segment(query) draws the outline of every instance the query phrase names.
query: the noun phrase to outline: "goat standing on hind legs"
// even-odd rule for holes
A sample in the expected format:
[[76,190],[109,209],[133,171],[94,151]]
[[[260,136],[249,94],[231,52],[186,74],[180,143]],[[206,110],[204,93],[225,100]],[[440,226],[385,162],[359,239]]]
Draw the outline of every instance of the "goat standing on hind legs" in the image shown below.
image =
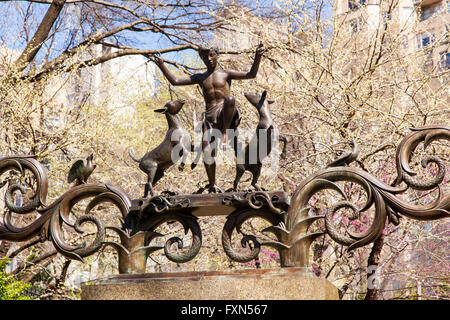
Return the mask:
[[182,100],[169,101],[162,109],[153,110],[155,112],[165,114],[168,124],[168,128],[164,140],[154,149],[145,154],[141,159],[137,159],[133,154],[131,150],[129,150],[129,154],[132,159],[139,163],[139,168],[146,173],[148,177],[144,192],[144,198],[146,198],[150,192],[151,197],[155,195],[153,187],[164,175],[164,171],[173,165],[180,156],[182,157],[179,167],[179,171],[183,170],[186,160],[186,156],[192,148],[191,144],[188,151],[186,147],[185,143],[191,141],[189,135],[182,125],[180,119],[177,114],[181,109],[186,101]]
[[[265,91],[260,95],[253,93],[246,93],[244,94],[248,101],[257,109],[259,116],[259,121],[256,129],[256,133],[242,153],[237,144],[237,137],[234,138],[234,148],[237,160],[236,169],[236,176],[234,181],[232,190],[236,191],[240,180],[245,171],[250,171],[252,174],[252,180],[251,184],[256,190],[261,191],[261,189],[257,184],[262,168],[262,161],[271,153],[273,140],[277,137],[278,132],[272,119],[268,105],[274,102],[266,100],[267,91]],[[281,157],[285,158],[287,143],[286,138],[278,135],[278,139],[283,141],[283,149]]]

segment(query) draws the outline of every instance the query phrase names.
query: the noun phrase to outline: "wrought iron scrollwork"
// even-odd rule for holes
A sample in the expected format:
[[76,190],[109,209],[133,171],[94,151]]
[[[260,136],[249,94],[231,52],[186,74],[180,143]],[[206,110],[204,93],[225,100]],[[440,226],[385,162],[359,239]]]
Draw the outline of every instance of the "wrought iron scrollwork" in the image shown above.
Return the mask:
[[[4,219],[0,226],[0,239],[15,241],[24,241],[38,235],[42,241],[51,240],[58,252],[71,259],[82,260],[100,249],[105,239],[105,229],[100,219],[90,211],[101,203],[110,202],[119,208],[123,218],[127,215],[131,203],[126,193],[118,188],[108,184],[83,184],[70,189],[48,206],[44,204],[47,196],[48,184],[46,169],[33,157],[29,156],[23,157],[8,157],[0,159],[0,175],[10,170],[19,172],[23,177],[26,169],[32,173],[32,178],[35,182],[35,190],[30,190],[33,194],[27,198],[32,200],[19,206],[14,203],[14,193],[19,190],[21,194],[27,193],[25,186],[15,183],[10,183],[5,193],[5,204],[8,210],[4,215]],[[68,244],[64,237],[63,227],[71,229],[78,234],[84,233],[81,226],[87,222],[92,223],[96,226],[95,239],[89,244],[84,243],[77,245]],[[34,212],[38,213],[38,217],[25,227],[17,227],[12,223],[11,214],[28,214]],[[84,214],[76,218],[74,222],[70,222],[69,216],[73,207],[82,200],[87,198],[93,198],[87,206]]]
[[5,204],[8,210],[4,215],[4,220],[0,225],[0,235],[2,239],[13,241],[22,241],[27,240],[37,234],[48,219],[49,218],[43,215],[25,227],[16,227],[11,221],[11,212],[19,214],[27,214],[41,207],[45,202],[47,194],[48,183],[46,171],[38,161],[32,156],[23,156],[19,157],[6,157],[0,159],[0,176],[7,172],[19,172],[23,177],[25,174],[25,170],[29,170],[32,174],[36,185],[35,190],[30,190],[33,194],[29,196],[30,202],[25,201],[22,205],[15,205],[13,193],[19,190],[23,197],[27,191],[23,185],[15,183],[11,183],[13,180],[5,181],[9,185],[5,193]]
[[[300,184],[293,196],[292,201],[293,205],[288,209],[286,225],[288,229],[293,228],[300,219],[305,218],[305,214],[309,211],[308,204],[309,200],[317,193],[326,189],[330,189],[339,193],[343,199],[331,206],[325,213],[321,215],[325,220],[326,231],[332,239],[341,244],[348,246],[348,250],[363,246],[375,240],[381,233],[384,227],[387,216],[386,205],[381,195],[381,192],[392,194],[403,192],[404,188],[391,187],[376,179],[366,172],[357,168],[343,167],[335,167],[320,171],[310,178]],[[339,209],[346,208],[350,208],[352,212],[351,219],[355,220],[359,217],[361,213],[366,211],[374,204],[375,206],[375,215],[372,223],[367,230],[361,233],[357,233],[347,229],[346,234],[340,234],[334,225],[333,220],[333,216]],[[336,182],[347,181],[355,183],[361,186],[365,191],[367,196],[367,200],[363,207],[359,208],[354,204],[348,201],[346,194]]]
[[[122,220],[128,213],[131,202],[127,195],[122,191],[116,187],[106,184],[107,185],[100,184],[96,185],[88,184],[84,184],[72,188],[59,198],[48,212],[52,212],[49,224],[49,237],[58,251],[66,257],[82,261],[84,257],[88,256],[96,252],[101,248],[105,241],[106,232],[104,224],[97,216],[90,213],[99,204],[108,202],[113,204],[120,210]],[[83,243],[79,245],[70,245],[64,240],[62,231],[64,226],[71,228],[79,234],[84,233],[79,226],[88,222],[93,223],[96,228],[95,239],[89,244]],[[77,218],[72,225],[69,221],[69,215],[75,205],[86,198],[92,198],[85,208],[84,214]]]
[[[325,222],[325,232],[336,242],[348,247],[348,251],[371,243],[381,235],[387,220],[398,225],[398,217],[402,215],[419,220],[431,220],[445,218],[450,216],[450,195],[444,196],[439,188],[439,196],[433,203],[425,205],[413,205],[401,199],[398,195],[410,188],[418,190],[430,190],[439,187],[445,176],[444,162],[436,156],[427,157],[421,162],[424,168],[430,163],[436,164],[437,172],[430,181],[420,181],[414,178],[416,174],[409,166],[409,161],[413,152],[420,142],[424,142],[424,149],[433,141],[440,139],[450,140],[450,128],[446,126],[434,126],[416,128],[402,140],[396,152],[397,178],[392,186],[385,184],[367,172],[358,168],[348,167],[332,167],[321,170],[302,181],[293,194],[284,225],[271,227],[270,231],[278,234],[283,244],[290,246],[285,248],[279,247],[282,265],[291,266],[307,266],[307,258],[301,258],[297,252],[301,249],[294,250],[292,242],[301,228],[298,226],[304,221],[323,218]],[[346,228],[343,234],[333,223],[333,216],[341,209],[347,208],[352,212],[348,220],[356,220],[373,205],[375,214],[370,225],[364,232],[356,232]],[[310,210],[308,203],[315,194],[327,189],[336,191],[342,198],[322,212],[314,216],[307,215]],[[366,202],[361,208],[350,202],[346,195],[337,182],[352,182],[362,187],[365,191],[367,198]],[[307,255],[307,251],[302,251],[303,256]],[[401,182],[405,182],[405,186],[401,186]]]
[[[282,222],[282,216],[279,214],[265,209],[257,208],[255,209],[239,209],[228,216],[222,232],[222,243],[225,253],[233,260],[239,262],[247,262],[256,259],[259,254],[261,245],[265,245],[272,246],[272,241],[260,243],[256,236],[243,233],[241,229],[244,222],[255,217],[264,219],[274,225],[276,225]],[[240,252],[235,250],[232,245],[232,235],[234,230],[242,234],[241,244],[243,248],[252,245],[252,248],[246,252]]]
[[232,193],[231,195],[225,196],[221,203],[231,206],[236,205],[248,205],[249,207],[257,210],[265,207],[272,212],[276,213],[280,213],[282,209],[275,207],[269,194],[265,191],[256,191],[252,192],[247,192],[240,194]]
[[170,197],[169,195],[168,197],[161,195],[151,197],[151,198],[143,204],[140,210],[140,214],[144,214],[144,212],[150,212],[161,213],[173,208],[189,207],[190,202],[188,198]]
[[396,153],[397,178],[393,184],[398,185],[403,181],[410,187],[419,190],[429,190],[435,188],[443,181],[445,174],[445,169],[443,161],[439,158],[434,156],[430,156],[423,159],[421,163],[424,168],[430,163],[435,163],[438,168],[438,172],[432,180],[428,181],[418,181],[412,177],[418,174],[412,170],[409,165],[409,161],[413,152],[419,143],[423,142],[425,150],[434,141],[439,139],[450,140],[450,127],[447,126],[432,125],[419,128],[411,128],[412,132],[407,135],[401,142],[398,147]]
[[[151,253],[162,249],[170,261],[181,263],[195,259],[202,245],[202,232],[196,215],[203,215],[211,208],[223,206],[228,217],[222,231],[222,243],[225,253],[234,261],[247,262],[257,258],[263,245],[278,249],[281,267],[308,267],[309,246],[316,238],[326,234],[334,241],[345,246],[350,250],[369,244],[380,236],[387,222],[398,224],[401,216],[422,220],[432,220],[450,217],[450,195],[443,194],[440,184],[444,181],[446,170],[444,161],[436,156],[427,156],[420,162],[425,169],[435,165],[434,173],[430,179],[419,179],[409,163],[418,145],[423,142],[424,150],[435,140],[450,141],[450,127],[439,125],[414,128],[400,143],[396,152],[397,177],[392,185],[388,185],[362,169],[346,166],[339,167],[333,166],[321,170],[301,181],[291,197],[277,191],[265,191],[222,193],[214,195],[178,195],[167,192],[151,198],[131,200],[123,190],[110,184],[80,184],[72,187],[49,205],[45,205],[48,186],[46,170],[32,155],[0,158],[0,176],[9,171],[11,176],[0,183],[1,188],[7,185],[5,193],[6,210],[0,223],[0,239],[12,241],[26,241],[38,235],[42,241],[50,240],[61,254],[71,259],[81,260],[107,246],[113,247],[119,255],[119,273],[145,273],[147,256]],[[185,234],[192,233],[192,243],[186,247],[182,238],[173,236],[162,245],[151,245],[153,239],[166,236],[156,230],[160,226],[174,221],[181,223]],[[374,215],[366,229],[358,232],[347,226],[343,228],[335,223],[335,216],[342,210],[349,212],[349,222],[362,220],[362,216],[373,208]],[[440,193],[433,203],[422,205],[414,205],[402,199],[400,195],[410,189],[422,191],[437,189]],[[94,208],[100,210],[100,204],[110,203],[120,211],[122,226],[106,226],[94,212]],[[271,224],[260,232],[273,234],[277,239],[263,240],[255,235],[243,233],[243,224],[253,218],[261,218]],[[330,189],[339,195],[332,197],[333,203],[324,210],[320,210],[311,215],[310,201],[317,193]],[[350,200],[340,184],[348,182],[358,186],[365,192],[366,202],[359,205]],[[83,235],[83,225],[90,223],[96,227],[89,243],[75,244],[64,237],[71,235]],[[36,218],[27,225],[21,227],[14,225],[12,214],[26,215],[34,213]],[[88,199],[83,214],[76,217],[71,216],[73,207]],[[232,238],[234,230],[242,235],[240,243],[244,250],[234,249]],[[323,229],[316,232],[308,232],[313,222],[324,219]],[[110,241],[108,231],[115,232],[121,243]],[[18,194],[26,200],[22,203],[15,201]]]
[[[267,221],[273,225],[278,225],[283,223],[283,213],[285,213],[282,209],[275,207],[268,192],[262,191],[256,191],[252,192],[246,192],[242,194],[232,194],[223,198],[223,204],[233,206],[241,206],[242,208],[236,210],[228,216],[222,232],[222,245],[227,256],[231,259],[238,262],[248,262],[257,258],[260,252],[261,246],[268,246],[275,247],[283,244],[277,241],[266,241],[260,242],[256,236],[248,234],[244,234],[242,230],[242,225],[247,221],[254,218],[260,218]],[[232,244],[232,235],[234,230],[242,235],[241,244],[242,248],[249,248],[249,250],[236,250]],[[270,230],[266,228],[260,232]]]
[[33,195],[29,196],[30,202],[19,206],[14,204],[13,195],[15,191],[20,191],[23,197],[26,193],[26,189],[23,185],[16,183],[11,184],[6,191],[5,196],[5,203],[9,210],[21,214],[25,214],[33,211],[43,204],[45,200],[48,186],[48,182],[46,172],[33,156],[24,156],[20,157],[8,157],[0,159],[0,175],[9,170],[13,170],[17,169],[23,177],[26,170],[30,170],[32,173],[36,183],[36,189]]
[[[197,218],[188,212],[181,212],[177,211],[177,212],[154,213],[142,218],[142,221],[139,225],[139,230],[149,232],[149,231],[154,233],[156,228],[164,223],[176,221],[182,224],[186,236],[190,230],[192,236],[192,240],[188,250],[183,253],[176,253],[172,251],[172,245],[176,244],[179,250],[184,249],[184,241],[179,237],[171,237],[165,242],[164,249],[165,256],[171,261],[178,263],[183,263],[192,260],[199,253],[202,243],[202,236],[201,229],[198,223]],[[160,236],[164,235],[158,234]]]

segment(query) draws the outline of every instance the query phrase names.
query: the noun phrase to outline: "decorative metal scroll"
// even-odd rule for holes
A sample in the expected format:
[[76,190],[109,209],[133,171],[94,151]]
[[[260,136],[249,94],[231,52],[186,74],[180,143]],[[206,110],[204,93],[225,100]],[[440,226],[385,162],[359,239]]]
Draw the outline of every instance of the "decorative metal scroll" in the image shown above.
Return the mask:
[[[387,185],[366,171],[352,167],[330,167],[319,171],[302,181],[297,187],[292,197],[287,211],[283,211],[278,215],[269,210],[241,210],[230,215],[224,228],[222,236],[223,247],[230,258],[239,262],[246,262],[256,258],[262,245],[270,246],[277,249],[280,255],[280,263],[282,267],[308,267],[309,248],[312,242],[321,235],[328,234],[334,241],[347,247],[348,251],[364,246],[372,242],[380,236],[388,221],[398,226],[400,215],[419,220],[432,220],[450,217],[450,195],[443,195],[439,186],[445,176],[445,169],[444,162],[436,156],[429,156],[423,159],[421,163],[424,168],[431,163],[437,164],[437,171],[431,179],[427,181],[416,179],[417,173],[410,168],[409,161],[416,147],[423,141],[425,150],[434,141],[439,139],[450,140],[450,127],[433,125],[420,128],[413,128],[411,133],[406,136],[399,145],[396,153],[397,177],[392,185]],[[347,227],[343,233],[336,225],[333,218],[340,209],[348,209],[351,213],[349,221],[358,219],[373,206],[375,207],[371,225],[365,231],[356,232]],[[271,233],[276,237],[276,241],[270,241],[260,242],[255,236],[244,234],[240,231],[243,222],[255,216],[270,221],[273,225],[261,231]],[[413,205],[398,197],[410,188],[423,191],[439,188],[439,195],[435,202],[425,205]],[[333,190],[342,197],[320,212],[316,212],[311,216],[310,200],[320,192],[326,190]],[[360,207],[349,201],[348,197],[338,182],[352,182],[360,186],[365,191],[367,200],[364,205]],[[234,229],[243,235],[241,242],[243,248],[252,243],[254,247],[245,254],[236,252],[231,246],[231,235]],[[321,232],[307,232],[312,223],[320,219],[324,220],[325,229]],[[232,195],[228,201],[249,201],[249,206],[253,207],[251,199],[247,197],[239,199]],[[253,199],[264,194],[253,194]],[[400,186],[402,182],[406,182],[404,186]]]
[[[450,127],[434,125],[413,129],[401,142],[396,151],[396,161],[397,177],[392,185],[387,185],[369,173],[356,167],[330,167],[321,170],[300,182],[292,196],[284,198],[284,193],[277,191],[236,192],[210,195],[178,195],[169,192],[150,198],[133,200],[121,189],[110,184],[83,184],[74,186],[50,204],[46,204],[48,185],[46,170],[32,155],[0,158],[0,176],[4,177],[8,171],[10,176],[0,183],[5,188],[5,212],[0,223],[0,239],[12,241],[25,241],[37,236],[43,241],[50,240],[61,254],[71,259],[81,260],[107,246],[113,247],[118,253],[120,273],[145,273],[147,256],[160,249],[171,262],[182,263],[194,259],[199,252],[202,244],[202,235],[195,209],[200,205],[215,207],[224,206],[230,208],[222,233],[222,243],[225,252],[230,259],[240,262],[247,262],[257,258],[262,245],[278,249],[281,267],[308,267],[309,246],[317,237],[327,234],[335,241],[351,250],[369,244],[379,237],[388,222],[398,224],[401,215],[418,220],[432,220],[450,217],[450,195],[443,194],[440,185],[445,177],[444,161],[435,156],[425,157],[421,163],[424,168],[433,163],[437,169],[430,180],[417,179],[417,173],[411,169],[409,162],[418,145],[423,142],[425,150],[434,140],[450,141]],[[357,232],[348,228],[343,231],[335,225],[334,217],[342,208],[350,211],[349,221],[360,219],[361,214],[374,207],[374,216],[366,231]],[[187,248],[181,237],[171,237],[162,245],[153,245],[151,240],[163,236],[156,228],[166,223],[170,224],[175,221],[183,226],[185,235],[192,234],[190,244]],[[439,195],[433,203],[422,205],[412,205],[399,197],[409,188],[417,190],[439,190]],[[319,191],[333,190],[340,196],[327,208],[311,215],[310,201]],[[92,209],[103,210],[103,203],[112,203],[120,212],[122,226],[106,226]],[[261,218],[271,225],[261,231],[275,236],[271,241],[259,239],[256,235],[243,233],[243,224],[253,218]],[[351,202],[339,182],[351,182],[361,187],[366,195],[366,202],[361,206]],[[75,244],[73,240],[64,238],[70,235],[84,235],[82,225],[87,223],[94,224],[96,231],[90,243]],[[13,215],[36,217],[32,222],[20,227],[14,224]],[[83,200],[88,200],[82,215],[74,218],[71,210]],[[308,232],[313,222],[324,219],[324,229],[319,232]],[[234,231],[243,235],[240,243],[244,250],[233,247],[232,240]],[[117,243],[106,238],[112,232],[121,240]],[[21,204],[18,198],[26,198]]]
[[[239,262],[248,262],[257,258],[259,254],[261,245],[271,245],[271,242],[264,242],[260,243],[256,236],[248,234],[244,234],[241,229],[244,222],[255,217],[263,219],[269,222],[273,225],[277,225],[282,222],[282,216],[266,209],[239,209],[228,216],[222,232],[222,243],[225,253],[233,260]],[[253,247],[245,252],[241,252],[233,248],[232,243],[232,234],[234,230],[242,234],[241,244],[243,248],[250,247]]]
[[[437,171],[432,179],[428,181],[418,181],[413,177],[418,174],[410,168],[409,163],[413,152],[421,141],[426,149],[432,141],[439,139],[450,140],[450,127],[444,126],[428,126],[420,128],[416,128],[401,141],[396,153],[397,172],[398,176],[393,186],[387,185],[367,172],[353,167],[331,167],[317,172],[300,183],[292,196],[290,206],[286,213],[284,222],[272,227],[267,230],[275,234],[280,242],[277,248],[279,252],[282,266],[308,266],[308,249],[310,244],[320,233],[306,234],[308,227],[316,219],[325,219],[325,233],[338,243],[348,247],[347,251],[370,244],[381,235],[387,221],[397,224],[400,215],[419,220],[432,220],[450,217],[450,195],[442,195],[439,185],[443,180],[445,175],[445,168],[442,160],[434,156],[425,157],[422,161],[422,166],[426,167],[429,163],[436,163]],[[350,220],[355,220],[374,205],[375,213],[371,224],[364,232],[356,232],[346,228],[345,232],[340,232],[333,223],[333,216],[341,209],[346,208],[351,211]],[[413,205],[401,199],[399,195],[405,192],[408,188],[419,190],[431,190],[435,188],[439,188],[439,196],[435,202],[425,205]],[[342,198],[326,209],[311,216],[308,204],[313,196],[322,190],[335,190]],[[349,201],[345,193],[337,183],[341,181],[355,183],[363,188],[367,197],[366,202],[361,208]],[[401,182],[405,182],[406,186],[400,186]]]
[[[92,209],[101,203],[110,202],[119,208],[124,219],[130,206],[130,199],[122,190],[109,184],[84,184],[73,187],[49,205],[45,205],[47,194],[48,182],[45,169],[38,161],[31,157],[7,157],[0,160],[0,175],[7,171],[18,172],[23,176],[26,170],[31,171],[35,190],[27,190],[26,185],[12,179],[6,181],[8,185],[5,195],[5,203],[7,210],[4,215],[4,219],[0,224],[0,238],[12,241],[24,241],[39,235],[42,241],[51,240],[57,251],[69,258],[83,261],[84,257],[88,256],[99,250],[105,239],[105,228],[99,218],[91,213]],[[93,223],[97,229],[94,240],[88,244],[73,245],[67,242],[64,238],[63,228],[68,228],[79,234],[84,233],[80,226],[88,222]],[[34,212],[38,214],[37,218],[26,226],[16,227],[12,221],[12,214],[30,214]],[[86,198],[92,198],[86,207],[83,215],[70,222],[70,217],[72,209],[75,205]],[[31,192],[23,204],[17,206],[15,202],[17,190],[22,198]]]
[[[145,272],[145,261],[149,253],[163,248],[168,259],[177,262],[185,262],[191,260],[199,251],[201,244],[201,231],[195,217],[184,213],[160,214],[165,208],[182,205],[182,203],[172,204],[162,196],[158,196],[148,202],[148,206],[153,203],[155,215],[140,222],[140,226],[127,223],[134,215],[129,216],[131,205],[131,200],[127,194],[119,188],[110,184],[83,184],[74,186],[49,205],[45,204],[48,186],[46,170],[34,157],[8,157],[0,159],[0,175],[10,170],[11,176],[19,178],[9,178],[3,182],[3,186],[7,185],[5,196],[6,211],[0,226],[0,239],[12,241],[26,241],[36,236],[40,236],[41,241],[51,240],[57,251],[68,258],[83,261],[84,257],[91,255],[99,250],[105,245],[114,247],[119,254],[119,268],[122,273],[138,272]],[[149,246],[150,240],[163,235],[153,231],[157,226],[169,221],[178,221],[182,223],[187,234],[189,229],[194,235],[192,245],[187,253],[178,255],[170,251],[172,244],[177,244],[180,250],[183,246],[182,239],[175,237],[169,239],[164,246]],[[119,209],[123,223],[122,227],[105,226],[99,217],[91,213],[93,209],[107,202],[111,203]],[[95,236],[91,243],[72,244],[75,239],[66,240],[67,230],[73,230],[72,234],[83,234],[82,225],[88,222],[94,224],[96,229]],[[37,218],[25,226],[18,227],[13,224],[12,214],[28,215],[37,214]],[[72,209],[84,199],[90,199],[83,214],[75,219],[71,215]],[[26,171],[30,171],[34,182],[34,188],[27,188],[25,184],[20,182]],[[107,229],[119,235],[120,243],[105,241]],[[28,195],[20,205],[16,204],[16,197],[23,198]]]

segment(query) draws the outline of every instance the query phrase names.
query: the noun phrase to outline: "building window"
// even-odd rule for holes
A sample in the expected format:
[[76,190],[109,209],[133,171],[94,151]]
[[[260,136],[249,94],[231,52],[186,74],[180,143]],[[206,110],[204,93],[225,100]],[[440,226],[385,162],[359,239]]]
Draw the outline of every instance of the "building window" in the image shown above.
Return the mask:
[[403,23],[408,21],[413,15],[413,13],[414,9],[411,7],[403,7],[401,11],[401,18]]
[[353,11],[356,10],[362,6],[366,5],[366,0],[349,0],[348,3],[349,10]]
[[433,60],[432,51],[428,51],[424,56],[424,62],[422,67],[423,71],[428,72],[432,70],[433,66]]
[[350,30],[351,32],[356,33],[361,30],[362,22],[362,18],[358,18],[356,19],[350,20]]
[[407,49],[408,47],[409,42],[408,40],[408,36],[404,35],[406,36],[403,36],[401,42],[401,46],[403,49]]
[[421,21],[426,20],[431,16],[431,9],[429,8],[427,8],[422,11],[420,19]]
[[428,19],[440,10],[441,10],[442,6],[439,4],[440,5],[433,6],[423,7],[421,11],[420,21],[423,21]]
[[48,119],[44,120],[44,125],[47,129],[51,129],[56,128],[61,124],[61,120],[55,117],[49,117]]
[[391,20],[391,13],[386,12],[382,14],[383,24],[383,28],[386,28]]
[[442,52],[441,54],[440,52],[440,56],[439,67],[442,69],[446,69],[450,68],[450,53],[448,52]]
[[417,48],[420,49],[426,47],[431,44],[433,40],[432,39],[432,34],[430,34],[424,33],[422,34],[417,35]]

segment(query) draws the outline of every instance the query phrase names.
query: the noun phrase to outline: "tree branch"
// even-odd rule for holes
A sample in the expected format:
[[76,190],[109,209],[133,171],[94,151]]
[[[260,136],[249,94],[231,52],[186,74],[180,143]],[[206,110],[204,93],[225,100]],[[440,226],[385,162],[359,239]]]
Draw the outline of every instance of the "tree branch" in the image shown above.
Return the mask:
[[[381,253],[383,247],[384,241],[384,234],[381,234],[380,237],[375,240],[372,247],[368,260],[368,266],[378,266],[380,261]],[[364,300],[377,300],[379,297],[379,292],[378,288],[374,287],[375,288],[368,288],[366,295]]]
[[35,34],[25,49],[17,60],[14,64],[16,70],[22,72],[35,57],[45,41],[48,37],[49,33],[60,13],[66,1],[67,0],[53,0],[49,8],[39,26]]

